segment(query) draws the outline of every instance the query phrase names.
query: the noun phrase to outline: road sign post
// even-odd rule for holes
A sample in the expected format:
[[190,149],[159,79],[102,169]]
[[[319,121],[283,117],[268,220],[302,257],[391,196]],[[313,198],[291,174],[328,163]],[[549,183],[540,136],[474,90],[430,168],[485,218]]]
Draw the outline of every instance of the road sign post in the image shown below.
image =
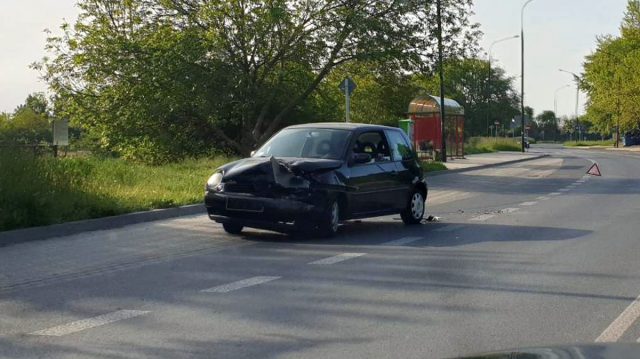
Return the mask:
[[348,124],[350,121],[350,106],[351,108],[350,99],[351,95],[356,88],[357,87],[355,83],[351,78],[347,77],[341,82],[339,86],[340,90],[344,93],[345,97],[346,104],[345,109],[345,120]]

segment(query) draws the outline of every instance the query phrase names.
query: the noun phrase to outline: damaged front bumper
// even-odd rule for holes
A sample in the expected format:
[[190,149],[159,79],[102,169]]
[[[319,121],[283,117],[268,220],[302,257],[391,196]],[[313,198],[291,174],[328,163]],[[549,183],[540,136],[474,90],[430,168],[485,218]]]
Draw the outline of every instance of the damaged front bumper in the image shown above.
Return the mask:
[[272,198],[266,197],[261,197],[251,194],[231,193],[208,191],[205,196],[205,204],[209,218],[219,223],[236,223],[244,226],[279,231],[289,231],[296,222],[307,221],[311,218],[319,218],[326,206],[326,199],[309,193],[303,195]]

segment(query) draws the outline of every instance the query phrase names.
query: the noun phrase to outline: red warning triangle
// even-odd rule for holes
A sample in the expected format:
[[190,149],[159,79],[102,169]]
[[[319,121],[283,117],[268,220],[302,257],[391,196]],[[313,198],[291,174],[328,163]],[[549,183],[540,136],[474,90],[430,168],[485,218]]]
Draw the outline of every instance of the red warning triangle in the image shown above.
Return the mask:
[[587,174],[594,176],[601,176],[601,173],[597,164],[595,162],[587,172]]

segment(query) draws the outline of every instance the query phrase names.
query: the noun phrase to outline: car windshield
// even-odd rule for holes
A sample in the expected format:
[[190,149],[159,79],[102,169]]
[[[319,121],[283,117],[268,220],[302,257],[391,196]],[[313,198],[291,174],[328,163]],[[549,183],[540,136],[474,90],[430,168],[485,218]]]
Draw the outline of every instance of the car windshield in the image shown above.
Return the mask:
[[315,129],[304,128],[300,129],[287,129],[283,130],[274,136],[255,153],[254,157],[266,157],[268,156],[281,157],[317,158],[326,159],[340,159],[345,151],[346,145],[350,132],[346,130],[332,129]]

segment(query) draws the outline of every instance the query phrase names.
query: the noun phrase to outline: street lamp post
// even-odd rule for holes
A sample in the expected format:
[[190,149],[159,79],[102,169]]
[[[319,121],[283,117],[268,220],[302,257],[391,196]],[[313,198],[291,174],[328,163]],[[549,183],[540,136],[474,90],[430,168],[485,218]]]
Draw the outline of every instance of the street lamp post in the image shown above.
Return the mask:
[[521,11],[521,32],[520,36],[521,42],[521,127],[522,131],[521,138],[521,148],[522,152],[525,152],[525,137],[524,133],[525,121],[525,117],[524,98],[525,94],[524,87],[524,64],[525,60],[524,39],[524,12],[527,5],[534,0],[527,0],[523,5]]
[[559,71],[571,74],[574,78],[576,82],[576,102],[575,104],[576,128],[578,131],[576,142],[578,142],[582,136],[581,130],[579,124],[578,112],[579,110],[579,100],[580,84],[581,80],[579,76],[576,74],[572,72],[561,69],[559,69]]
[[[492,52],[493,46],[499,43],[510,40],[515,39],[521,37],[518,35],[514,35],[497,40],[491,43],[489,48],[488,61],[488,75],[487,86],[488,98],[487,105],[490,104],[493,93],[491,84],[492,78]],[[489,116],[490,106],[487,106],[486,123],[487,129],[489,125]]]

